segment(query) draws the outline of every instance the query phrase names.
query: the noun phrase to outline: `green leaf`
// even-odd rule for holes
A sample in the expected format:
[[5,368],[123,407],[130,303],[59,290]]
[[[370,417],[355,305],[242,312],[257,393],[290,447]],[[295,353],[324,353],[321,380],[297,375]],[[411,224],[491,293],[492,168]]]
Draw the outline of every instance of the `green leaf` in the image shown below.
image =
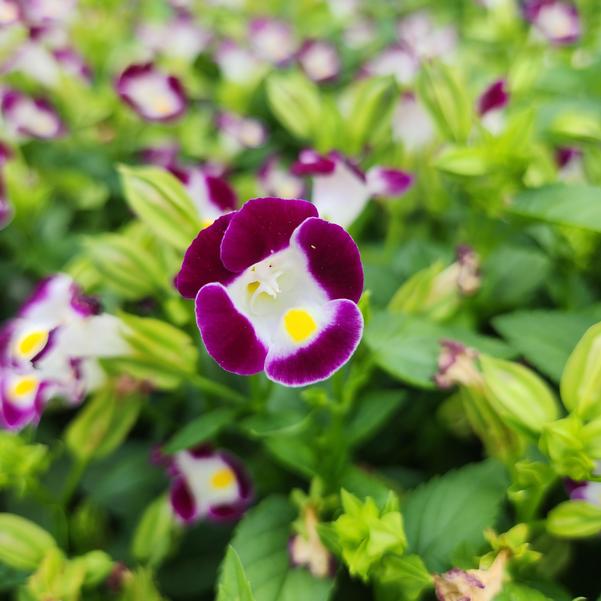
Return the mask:
[[175,524],[173,513],[169,502],[166,496],[161,496],[150,504],[145,510],[135,531],[132,543],[132,555],[139,561],[147,562],[152,566],[158,565],[170,550],[172,535]]
[[0,564],[0,592],[7,592],[14,591],[19,586],[25,583],[28,577],[28,573],[20,570],[16,570],[4,564]]
[[502,335],[535,367],[558,383],[565,365],[572,350],[587,329],[599,320],[599,316],[558,311],[534,310],[532,311],[520,311],[497,317],[492,320],[493,326]]
[[[333,579],[316,579],[307,570],[291,567],[288,555],[288,542],[291,532],[291,524],[297,515],[287,499],[277,496],[270,496],[246,514],[236,529],[231,545],[237,554],[241,565],[256,601],[327,601],[333,588]],[[231,583],[227,584],[224,591],[224,578],[231,580],[234,559],[230,556],[224,563],[218,588],[217,601],[228,601],[237,597],[225,596],[231,588]],[[239,599],[248,599],[242,595]]]
[[492,460],[477,464],[471,465],[435,478],[422,485],[409,495],[404,508],[405,529],[409,543],[409,551],[418,554],[424,561],[430,570],[440,572],[451,567],[454,552],[462,545],[473,549],[475,554],[484,541],[483,531],[493,526],[498,516],[508,483],[504,468],[501,464]]
[[247,577],[240,559],[233,546],[229,545],[222,569],[221,577],[219,582],[217,599],[220,601],[255,601],[251,588],[250,582]]
[[587,230],[601,232],[601,188],[582,184],[565,185],[561,183],[537,189],[523,191],[516,196],[507,208],[510,213],[555,224],[573,226]]
[[227,408],[218,408],[197,418],[188,424],[174,435],[164,447],[166,453],[174,453],[194,446],[211,439],[217,434],[226,426],[232,422],[236,414],[234,410]]
[[547,528],[550,533],[556,536],[564,538],[580,538],[594,536],[601,532],[601,507],[583,500],[575,500],[561,503],[550,511],[547,520]]
[[345,429],[345,433],[351,445],[356,445],[369,438],[392,417],[407,400],[406,394],[402,391],[383,391],[370,392],[359,400],[357,407]]
[[398,379],[420,388],[434,389],[433,378],[437,370],[437,364],[440,351],[440,341],[446,339],[454,339],[488,354],[502,358],[511,358],[514,351],[501,341],[458,328],[431,323],[424,319],[398,314],[374,313],[365,331],[365,340],[373,354],[373,358],[380,367]]
[[347,491],[362,499],[369,497],[374,499],[380,508],[384,507],[388,499],[393,483],[385,481],[385,478],[374,472],[364,470],[359,467],[351,465],[347,467],[340,480],[340,486]]
[[56,543],[50,534],[33,522],[17,515],[6,513],[0,513],[0,562],[18,570],[32,570],[36,569],[48,551],[56,547]]
[[494,601],[553,601],[543,594],[541,592],[526,586],[514,583],[507,583],[503,588],[503,590],[495,597]]

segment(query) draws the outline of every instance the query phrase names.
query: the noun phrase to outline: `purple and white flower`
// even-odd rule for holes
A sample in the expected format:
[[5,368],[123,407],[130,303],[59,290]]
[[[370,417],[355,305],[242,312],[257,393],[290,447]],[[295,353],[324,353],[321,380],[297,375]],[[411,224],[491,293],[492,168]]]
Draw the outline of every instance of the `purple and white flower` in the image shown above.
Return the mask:
[[[570,497],[573,500],[583,500],[587,502],[601,507],[601,482],[590,481],[576,482],[568,481],[567,485]],[[597,462],[596,468],[593,472],[595,476],[601,476],[601,462]]]
[[586,181],[586,176],[584,168],[582,150],[572,147],[560,147],[555,150],[555,160],[558,170],[558,175],[559,179],[565,182],[582,182]]
[[240,116],[233,113],[221,112],[216,119],[216,124],[221,133],[224,144],[229,151],[233,153],[237,152],[245,148],[257,148],[263,145],[267,138],[267,133],[265,128],[261,122],[253,118]]
[[251,481],[241,463],[234,457],[222,451],[215,451],[206,444],[177,454],[168,460],[168,470],[172,479],[170,494],[170,500],[173,513],[182,523],[189,524],[204,519],[223,521],[236,519],[241,516],[252,501],[253,494]]
[[282,21],[268,18],[258,18],[252,20],[249,25],[249,35],[250,45],[256,55],[261,59],[275,65],[281,65],[290,60],[296,51],[297,44],[292,29],[290,25]]
[[175,280],[176,287],[182,296],[195,299],[197,324],[207,351],[223,369],[241,375],[250,375],[264,371],[271,380],[290,386],[302,386],[325,380],[349,360],[360,342],[363,329],[363,319],[357,304],[363,289],[363,272],[358,248],[348,233],[339,226],[320,219],[316,207],[307,201],[276,198],[259,198],[248,201],[240,210],[221,217],[209,227],[201,231],[186,252],[181,269]]
[[263,194],[267,196],[273,196],[283,198],[301,198],[306,190],[302,179],[293,174],[291,170],[283,165],[277,156],[271,156],[265,162],[260,169],[258,174],[260,186]]
[[182,85],[176,77],[166,74],[159,70],[151,63],[132,65],[125,69],[116,82],[117,92],[124,102],[143,118],[149,121],[164,122],[172,121],[183,115],[186,109],[186,96]]
[[533,26],[537,32],[554,45],[568,45],[576,43],[581,38],[581,20],[577,7],[570,2],[559,0],[526,0],[523,7],[524,16]]
[[480,97],[478,101],[478,113],[480,116],[482,125],[491,133],[494,135],[501,133],[505,125],[505,111],[510,99],[507,83],[506,79],[499,79],[492,83],[484,92]]
[[42,98],[35,98],[27,96],[16,90],[8,90],[3,93],[0,105],[2,116],[9,132],[16,138],[22,138],[53,139],[61,136],[66,132],[62,121],[57,112],[48,101]]
[[77,0],[25,0],[20,2],[20,6],[24,20],[31,25],[62,24],[67,23],[73,18],[77,11]]
[[250,84],[257,81],[266,68],[261,62],[250,50],[243,47],[231,40],[225,40],[220,43],[215,52],[214,58],[224,79],[242,85]]
[[61,397],[72,405],[81,402],[87,393],[102,384],[105,377],[96,359],[103,357],[117,356],[127,354],[129,349],[122,335],[122,323],[111,315],[98,313],[98,305],[94,299],[83,296],[80,290],[69,276],[60,274],[44,280],[22,307],[17,316],[6,324],[0,332],[0,376],[3,382],[2,418],[6,427],[17,428],[38,420],[45,405],[53,397]]
[[412,51],[402,44],[395,44],[384,50],[378,55],[365,64],[362,70],[365,74],[375,76],[386,76],[393,75],[399,84],[404,85],[411,83],[415,78],[419,70],[419,60]]
[[402,171],[375,166],[365,174],[354,164],[340,153],[334,151],[326,155],[320,155],[312,150],[303,150],[299,156],[299,160],[293,165],[293,172],[297,175],[312,175],[312,189],[311,200],[316,205],[321,216],[325,219],[346,228],[351,225],[363,211],[372,196],[397,196],[404,193],[410,186],[413,180],[412,176]]
[[392,127],[394,138],[402,143],[407,152],[412,153],[420,150],[430,145],[436,137],[436,130],[431,116],[426,108],[417,98],[414,94],[409,92],[402,95],[393,114]]
[[153,55],[159,54],[182,59],[186,61],[191,61],[208,47],[211,40],[211,34],[195,22],[193,18],[187,13],[182,12],[168,22],[147,22],[140,25],[137,29],[137,37],[145,48]]
[[185,186],[201,218],[203,227],[207,227],[224,214],[234,211],[237,207],[237,197],[234,190],[225,178],[209,173],[203,166],[189,167],[177,167],[173,166],[169,169]]
[[327,41],[319,40],[306,40],[301,47],[298,53],[298,60],[301,67],[307,76],[312,80],[318,83],[323,83],[332,81],[339,76],[341,68],[341,61],[337,50],[335,46]]
[[8,27],[17,23],[20,21],[20,8],[17,0],[0,0],[0,28]]
[[410,50],[420,61],[438,58],[447,59],[452,56],[457,46],[457,33],[454,27],[450,26],[438,27],[427,12],[421,11],[412,14],[403,19],[398,26],[398,34],[400,43]]

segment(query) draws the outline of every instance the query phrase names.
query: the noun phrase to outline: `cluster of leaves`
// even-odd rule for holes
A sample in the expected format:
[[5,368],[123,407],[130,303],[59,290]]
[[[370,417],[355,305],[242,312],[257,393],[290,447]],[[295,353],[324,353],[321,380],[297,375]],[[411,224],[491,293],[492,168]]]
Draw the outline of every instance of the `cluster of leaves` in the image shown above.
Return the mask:
[[[51,406],[37,427],[0,436],[0,590],[23,601],[95,599],[259,601],[350,600],[407,601],[434,597],[437,577],[451,569],[486,569],[502,553],[510,558],[498,601],[569,601],[582,594],[593,601],[601,594],[596,566],[601,548],[601,502],[568,499],[566,481],[594,481],[601,456],[600,279],[596,263],[601,251],[601,88],[601,8],[596,0],[577,1],[584,33],[577,44],[558,49],[533,34],[517,2],[487,0],[372,2],[360,9],[377,30],[373,40],[359,53],[342,43],[347,26],[323,0],[274,1],[234,9],[219,2],[190,3],[193,16],[219,38],[242,38],[249,19],[267,14],[293,22],[297,37],[333,39],[341,53],[343,70],[337,81],[319,86],[294,65],[273,66],[245,85],[226,80],[207,49],[190,62],[164,57],[164,64],[183,80],[192,100],[184,118],[173,124],[145,124],[114,94],[113,77],[130,60],[138,22],[170,14],[169,3],[82,0],[72,26],[77,45],[98,77],[91,88],[68,81],[50,92],[71,128],[62,140],[24,142],[2,173],[15,218],[0,235],[1,317],[10,318],[37,278],[65,270],[126,324],[132,355],[102,361],[109,383],[74,411]],[[350,229],[361,249],[367,289],[360,303],[366,324],[363,342],[349,364],[327,381],[298,391],[274,385],[261,375],[243,378],[223,373],[203,351],[190,306],[174,290],[171,281],[202,221],[182,184],[162,169],[136,165],[141,148],[176,140],[187,160],[226,162],[230,179],[241,201],[261,194],[257,173],[266,158],[276,153],[290,162],[307,145],[323,153],[338,149],[369,166],[381,163],[415,173],[415,184],[404,197],[371,203]],[[226,448],[243,458],[255,486],[256,503],[237,524],[200,523],[185,528],[174,519],[166,494],[169,479],[149,460],[158,445],[168,457],[203,443]],[[420,9],[457,29],[459,48],[453,63],[426,61],[410,87],[389,76],[355,77],[359,66],[393,41],[392,23]],[[417,96],[437,128],[430,143],[415,153],[392,133],[396,104],[408,92]],[[216,133],[212,117],[223,109],[263,120],[270,135],[261,147],[231,152]],[[317,516],[316,541],[337,567],[324,577],[290,561],[291,536],[310,537],[303,518],[310,506]],[[485,130],[475,108],[485,86],[504,77],[512,94],[501,133]],[[462,344],[468,368],[457,375],[450,390],[438,387],[444,340]],[[470,244],[480,257],[479,284],[467,294],[457,283],[461,266],[452,256],[459,244]],[[552,159],[557,147],[576,149],[580,170],[571,183]],[[6,82],[26,88],[35,84],[12,72]]]

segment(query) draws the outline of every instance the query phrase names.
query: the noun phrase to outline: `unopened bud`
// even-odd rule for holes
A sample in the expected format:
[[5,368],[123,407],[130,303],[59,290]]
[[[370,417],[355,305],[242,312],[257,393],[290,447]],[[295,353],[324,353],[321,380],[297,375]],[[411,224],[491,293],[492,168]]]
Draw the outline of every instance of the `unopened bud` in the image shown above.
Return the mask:
[[466,346],[459,342],[451,340],[443,340],[441,343],[441,351],[438,362],[438,370],[434,377],[435,383],[442,389],[447,389],[456,385],[471,386],[482,386],[482,377],[476,366],[476,361],[478,354],[476,350]]
[[318,521],[318,517],[313,506],[307,505],[304,511],[302,527],[304,531],[295,535],[290,539],[289,546],[289,553],[291,561],[293,565],[306,567],[312,575],[318,578],[324,578],[328,576],[333,576],[334,568],[334,562],[332,556],[320,540],[317,530]]

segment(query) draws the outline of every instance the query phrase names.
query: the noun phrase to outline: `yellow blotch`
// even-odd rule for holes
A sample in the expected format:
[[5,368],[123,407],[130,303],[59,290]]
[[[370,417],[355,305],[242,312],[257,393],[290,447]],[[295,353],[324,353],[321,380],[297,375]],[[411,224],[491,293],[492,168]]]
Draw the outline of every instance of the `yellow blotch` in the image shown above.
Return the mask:
[[248,294],[251,295],[255,293],[258,288],[259,288],[260,284],[257,280],[248,284],[247,287]]
[[235,476],[233,472],[230,468],[222,468],[213,475],[211,479],[211,484],[214,488],[218,489],[222,489],[227,487],[233,483],[235,479]]
[[173,110],[173,106],[171,100],[168,96],[160,96],[155,98],[153,102],[153,106],[155,111],[161,115],[164,115],[169,113]]
[[284,326],[286,331],[292,340],[297,343],[301,343],[308,339],[317,329],[317,325],[315,321],[308,311],[301,309],[291,309],[284,315]]
[[38,383],[36,379],[32,377],[25,377],[20,380],[14,385],[13,390],[14,396],[18,397],[22,397],[32,393],[36,390]]
[[23,337],[18,344],[17,349],[19,355],[23,357],[29,357],[38,353],[46,343],[48,338],[48,333],[44,331],[34,331]]

